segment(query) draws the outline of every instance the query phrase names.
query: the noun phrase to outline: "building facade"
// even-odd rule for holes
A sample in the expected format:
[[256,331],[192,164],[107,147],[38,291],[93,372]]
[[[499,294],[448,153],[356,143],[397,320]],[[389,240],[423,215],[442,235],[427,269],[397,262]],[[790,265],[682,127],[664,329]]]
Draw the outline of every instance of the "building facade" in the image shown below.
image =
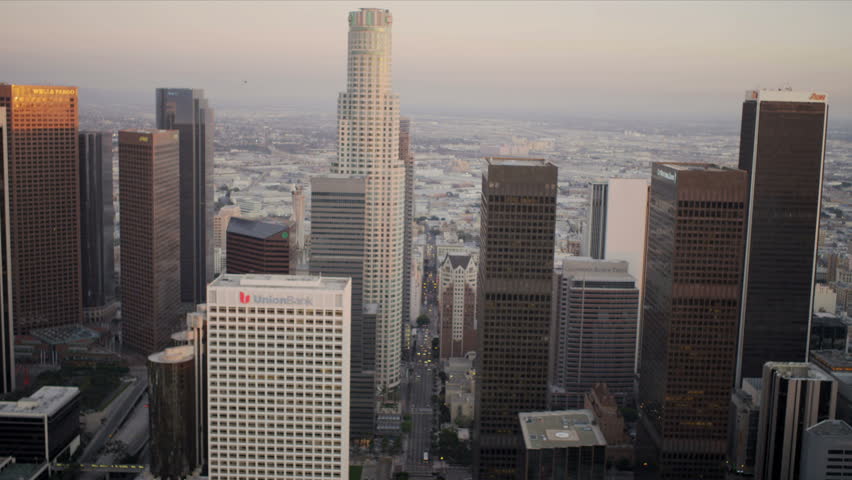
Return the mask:
[[619,179],[609,179],[608,187],[606,237],[606,248],[604,254],[605,260],[622,260],[628,263],[628,273],[635,278],[641,301],[643,292],[647,230],[649,185],[648,180],[644,179]]
[[290,235],[288,226],[234,217],[230,219],[227,229],[227,242],[226,272],[233,274],[260,273],[275,274],[288,274],[290,270]]
[[156,125],[158,129],[175,130],[180,131],[180,163],[179,167],[180,201],[180,249],[181,301],[195,304],[203,303],[207,284],[213,277],[212,219],[214,208],[213,164],[214,148],[214,134],[213,111],[209,106],[202,89],[173,88],[157,88],[156,93]]
[[8,205],[8,190],[5,173],[8,169],[6,115],[6,108],[0,105],[0,159],[4,181],[0,183],[0,383],[0,395],[15,390],[16,381],[15,376],[14,331],[12,309],[12,291],[10,229],[10,221],[7,213]]
[[755,479],[760,480],[794,480],[813,477],[800,477],[802,437],[807,429],[824,420],[835,419],[838,386],[836,381],[824,372],[812,364],[799,362],[767,362],[764,366],[760,406],[761,412],[759,421],[755,462]]
[[71,448],[74,443],[79,444],[80,424],[79,420],[81,395],[78,387],[44,386],[31,395],[16,401],[0,402],[0,457],[15,457],[17,462],[38,464],[66,460],[72,453]]
[[350,369],[351,389],[350,414],[350,431],[352,435],[366,437],[375,432],[376,416],[375,355],[377,304],[363,304],[363,286],[366,177],[361,176],[333,175],[315,176],[311,178],[311,202],[312,248],[310,271],[312,275],[351,278],[352,288],[351,304],[352,308],[351,335],[352,339]]
[[761,376],[763,364],[768,361],[802,362],[807,360],[807,341],[812,309],[820,210],[821,209],[827,109],[826,95],[820,93],[761,90],[747,92],[743,106],[739,161],[739,167],[750,175],[747,232],[745,252],[737,383],[743,377]]
[[185,478],[197,467],[194,404],[195,394],[194,367],[195,363],[193,347],[187,345],[168,348],[163,351],[152,354],[148,357],[149,399],[149,426],[151,461],[151,474],[164,480],[179,480]]
[[12,283],[11,298],[11,312],[15,334],[23,334],[33,329],[81,323],[83,319],[81,286],[78,130],[78,96],[76,87],[17,85],[0,84],[0,107],[5,107],[7,164],[5,183],[7,190],[8,256]]
[[849,466],[852,461],[852,426],[841,420],[825,420],[808,428],[803,435],[802,444],[800,478],[804,479],[839,478],[848,478],[852,475],[849,471]]
[[742,381],[741,387],[736,389],[732,394],[732,423],[729,430],[730,433],[728,459],[736,472],[748,475],[753,475],[756,455],[758,426],[759,426],[762,378],[747,378]]
[[180,314],[180,223],[178,191],[179,135],[175,130],[121,130],[119,134],[119,170],[121,229],[121,265],[123,340],[125,344],[143,354],[148,354],[164,349],[170,342],[170,334],[175,331]]
[[219,211],[213,218],[213,237],[214,259],[214,271],[217,275],[225,270],[226,264],[226,250],[227,230],[231,217],[241,217],[241,209],[239,205],[227,205],[222,207]]
[[637,448],[640,478],[684,479],[697,477],[722,479],[727,442],[731,388],[734,382],[737,332],[745,225],[746,173],[709,164],[654,163],[652,172],[640,362],[639,367],[639,395],[640,417]]
[[488,158],[482,180],[481,241],[477,318],[478,340],[474,451],[474,475],[483,480],[516,478],[519,427],[517,416],[519,412],[542,411],[547,408],[553,285],[552,271],[554,248],[557,183],[557,167],[541,159]]
[[468,352],[477,350],[476,341],[476,305],[477,279],[479,268],[477,260],[470,255],[460,255],[452,254],[446,256],[440,264],[438,279],[438,298],[440,321],[439,327],[440,347],[440,359],[446,360],[452,357],[463,357]]
[[349,478],[349,370],[351,281],[345,278],[268,275],[224,275],[218,276],[208,287],[208,383],[209,477],[213,480],[248,478],[259,480],[289,478]]
[[607,182],[592,182],[589,187],[589,209],[586,230],[586,255],[595,259],[603,259],[606,251],[606,234],[608,207],[608,192],[609,186]]
[[379,305],[376,352],[376,381],[380,387],[395,388],[400,380],[402,328],[405,171],[403,160],[399,158],[399,98],[392,90],[391,60],[391,32],[392,16],[388,10],[366,8],[349,14],[347,90],[338,97],[338,156],[331,173],[366,175],[365,236],[365,251],[363,281],[363,301]]
[[409,118],[401,117],[399,127],[399,157],[403,163],[405,169],[404,190],[404,227],[403,264],[403,322],[408,322],[411,317],[411,305],[412,285],[410,281],[412,272],[413,227],[414,217],[414,159],[411,149],[411,123]]
[[114,236],[113,171],[112,134],[108,132],[81,132],[79,138],[80,211],[83,305],[85,309],[103,307],[115,297]]
[[623,261],[594,260],[585,256],[563,260],[562,270],[558,278],[558,291],[556,353],[553,371],[553,408],[582,408],[585,394],[597,383],[604,382],[621,406],[627,405],[629,398],[633,397],[637,321],[639,294],[634,278],[627,273],[628,263]]

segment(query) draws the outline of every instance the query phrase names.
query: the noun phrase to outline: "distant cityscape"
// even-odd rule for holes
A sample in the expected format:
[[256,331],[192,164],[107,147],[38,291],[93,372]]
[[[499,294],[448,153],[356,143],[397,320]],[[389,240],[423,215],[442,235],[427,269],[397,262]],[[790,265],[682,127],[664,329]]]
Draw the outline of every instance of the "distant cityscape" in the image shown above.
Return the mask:
[[846,124],[832,125],[829,93],[788,88],[745,90],[745,97],[729,99],[742,113],[730,122],[680,122],[441,115],[409,111],[392,87],[392,11],[364,7],[348,14],[347,79],[337,98],[337,114],[282,108],[222,108],[200,88],[152,87],[150,106],[88,101],[77,87],[0,84],[0,151],[3,173],[0,238],[0,480],[69,478],[450,480],[815,479],[852,477],[852,254],[852,136]]

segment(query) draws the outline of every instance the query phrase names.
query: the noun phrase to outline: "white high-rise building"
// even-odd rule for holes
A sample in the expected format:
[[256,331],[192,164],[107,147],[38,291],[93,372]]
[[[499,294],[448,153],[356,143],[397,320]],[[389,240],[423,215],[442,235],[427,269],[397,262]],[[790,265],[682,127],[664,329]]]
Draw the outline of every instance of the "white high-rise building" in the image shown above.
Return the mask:
[[349,425],[351,280],[346,278],[249,274],[245,275],[223,274],[209,284],[207,292],[208,338],[208,381],[209,475],[211,479],[346,479],[349,474]]
[[232,217],[241,217],[241,210],[239,205],[228,205],[222,207],[219,211],[213,218],[213,237],[214,259],[214,271],[216,275],[224,271],[226,254],[226,234],[229,222]]
[[365,218],[366,227],[363,290],[363,304],[375,303],[380,306],[377,322],[376,367],[377,387],[393,387],[399,384],[400,376],[403,285],[403,258],[405,166],[399,154],[399,98],[392,92],[391,69],[391,15],[388,10],[368,8],[349,13],[347,90],[338,96],[338,157],[332,168],[333,173],[365,175],[367,179]]

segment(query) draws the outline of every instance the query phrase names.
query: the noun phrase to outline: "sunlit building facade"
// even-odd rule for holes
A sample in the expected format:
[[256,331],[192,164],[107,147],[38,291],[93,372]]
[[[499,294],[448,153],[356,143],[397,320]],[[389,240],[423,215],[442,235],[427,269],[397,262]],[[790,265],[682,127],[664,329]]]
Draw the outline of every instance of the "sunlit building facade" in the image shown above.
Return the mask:
[[391,32],[392,16],[388,10],[367,8],[349,14],[347,88],[338,98],[338,156],[332,168],[333,173],[362,175],[367,176],[365,220],[365,252],[363,282],[363,302],[379,304],[376,353],[376,381],[379,386],[392,388],[399,385],[402,331],[405,168],[399,152],[399,100],[392,90],[391,65]]

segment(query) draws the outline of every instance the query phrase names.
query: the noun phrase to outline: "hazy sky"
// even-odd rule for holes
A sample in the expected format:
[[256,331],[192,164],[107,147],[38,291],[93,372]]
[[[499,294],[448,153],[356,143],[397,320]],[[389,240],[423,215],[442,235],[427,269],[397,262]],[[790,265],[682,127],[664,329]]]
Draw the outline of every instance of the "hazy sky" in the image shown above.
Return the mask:
[[163,2],[4,2],[0,38],[0,81],[19,83],[47,83],[130,92],[143,98],[159,86],[187,86],[205,88],[214,105],[255,105],[265,102],[275,105],[314,105],[334,112],[337,94],[345,85],[347,13],[360,7],[390,8],[394,16],[394,83],[404,111],[531,111],[585,115],[598,110],[605,115],[660,115],[676,113],[719,118],[738,114],[744,90],[756,87],[782,87],[829,92],[832,115],[852,116],[852,2],[800,3],[683,2],[671,3],[487,2],[443,2],[435,0],[418,2]]

